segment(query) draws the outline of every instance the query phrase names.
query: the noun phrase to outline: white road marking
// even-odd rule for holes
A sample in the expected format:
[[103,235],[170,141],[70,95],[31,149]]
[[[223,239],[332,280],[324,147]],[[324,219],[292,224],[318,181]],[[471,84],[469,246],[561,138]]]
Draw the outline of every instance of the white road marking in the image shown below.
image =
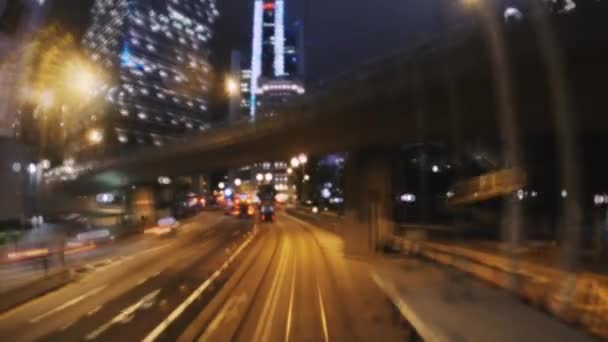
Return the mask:
[[276,295],[284,277],[283,277],[288,258],[284,251],[286,248],[283,244],[279,259],[280,261],[274,277],[260,318],[254,334],[254,340],[259,341],[267,341],[267,336],[272,325],[272,321],[274,318],[273,312],[276,305]]
[[294,298],[295,289],[296,271],[296,259],[295,257],[293,258],[294,262],[293,263],[291,288],[290,292],[290,296],[288,310],[288,314],[286,323],[285,342],[288,342],[290,338],[291,323],[292,317]]
[[327,342],[329,341],[329,337],[326,317],[322,294],[320,288],[318,281],[317,282],[317,289],[319,301],[320,308],[321,318],[322,327],[324,335],[324,341]]
[[144,283],[150,278],[147,277],[145,277],[141,279],[137,282],[136,286],[142,285]]
[[87,316],[91,316],[98,312],[103,306],[104,305],[100,305],[98,306],[92,310],[87,313]]
[[129,320],[134,313],[141,308],[149,308],[154,301],[162,289],[158,289],[143,297],[139,301],[125,309],[118,315],[111,320],[107,322],[92,332],[85,337],[86,340],[93,340],[99,336],[115,324],[128,320]]
[[31,323],[36,323],[56,313],[76,304],[81,301],[88,297],[93,295],[103,290],[108,285],[103,285],[105,286],[98,287],[86,293],[67,302],[45,313],[34,318],[29,321]]
[[63,326],[58,330],[60,331],[64,331],[66,330],[75,324],[76,321],[73,321]]
[[213,341],[212,335],[214,334],[216,330],[220,327],[223,322],[229,322],[237,318],[238,314],[243,306],[245,306],[247,301],[248,297],[247,293],[243,292],[242,294],[235,296],[231,297],[226,303],[223,307],[219,314],[215,317],[198,341]]
[[222,272],[226,270],[234,260],[245,248],[252,241],[252,237],[244,242],[228,259],[221,267],[217,270],[204,282],[162,322],[143,339],[143,342],[150,342],[156,340],[168,327],[172,323],[206,290],[211,284],[214,281],[220,276]]

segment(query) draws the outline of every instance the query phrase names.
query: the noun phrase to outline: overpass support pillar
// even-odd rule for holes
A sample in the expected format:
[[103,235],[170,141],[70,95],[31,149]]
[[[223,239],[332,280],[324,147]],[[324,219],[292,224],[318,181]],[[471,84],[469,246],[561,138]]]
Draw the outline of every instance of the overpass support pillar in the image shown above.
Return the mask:
[[392,218],[392,185],[393,181],[391,154],[388,150],[371,149],[349,153],[345,169],[344,187],[345,195],[345,225],[342,230],[345,244],[345,251],[349,254],[371,254],[386,245],[394,231],[394,222]]

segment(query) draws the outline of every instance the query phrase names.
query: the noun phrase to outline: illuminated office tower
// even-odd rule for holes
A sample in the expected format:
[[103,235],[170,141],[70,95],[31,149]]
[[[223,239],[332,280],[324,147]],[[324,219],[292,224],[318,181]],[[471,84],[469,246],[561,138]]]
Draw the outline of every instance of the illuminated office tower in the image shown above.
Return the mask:
[[92,22],[83,39],[83,45],[89,52],[92,60],[103,67],[109,74],[111,81],[106,90],[103,108],[89,111],[74,131],[75,136],[84,137],[93,129],[99,129],[103,135],[104,148],[137,145],[150,145],[159,146],[195,130],[204,130],[209,127],[210,117],[208,110],[209,85],[212,70],[208,60],[209,54],[209,42],[213,34],[212,26],[219,14],[214,0],[174,0],[164,1],[142,0],[95,0],[91,15]]

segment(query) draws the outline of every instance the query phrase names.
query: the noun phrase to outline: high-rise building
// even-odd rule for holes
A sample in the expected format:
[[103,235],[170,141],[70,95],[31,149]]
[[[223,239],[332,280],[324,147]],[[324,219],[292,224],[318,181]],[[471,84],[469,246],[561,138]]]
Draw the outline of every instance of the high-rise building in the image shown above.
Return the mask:
[[248,108],[251,116],[258,114],[265,116],[273,116],[277,111],[278,107],[288,102],[290,97],[296,95],[301,95],[306,91],[302,81],[303,75],[303,69],[301,60],[302,28],[301,23],[296,23],[293,30],[285,27],[285,2],[281,0],[255,0],[254,4],[253,25],[253,43],[251,57],[251,69],[249,93],[249,103],[241,107]]
[[242,113],[250,114],[250,109],[251,87],[250,89],[251,81],[251,69],[241,69],[240,79],[241,85],[241,109]]
[[[203,130],[209,127],[208,98],[212,70],[208,60],[209,54],[209,42],[212,36],[212,25],[219,14],[214,0],[171,0],[167,1],[153,0],[96,0],[92,9],[92,22],[82,42],[92,59],[107,70],[112,81],[105,90],[105,105],[88,111],[78,127],[73,128],[75,142],[83,141],[92,130],[96,130],[98,138],[103,138],[103,151],[134,145],[151,145],[160,146],[173,139],[195,130]],[[78,149],[86,148],[88,144],[76,143]]]
[[10,1],[0,1],[0,136],[14,136],[14,125],[17,119],[18,97],[20,90],[15,88],[23,71],[29,63],[29,59],[24,57],[26,48],[32,37],[45,23],[51,1],[23,0],[12,0]]
[[283,76],[285,71],[284,54],[285,41],[284,32],[284,0],[255,0],[254,5],[252,58],[251,69],[251,80],[250,103],[251,116],[255,115],[257,106],[257,95],[260,77]]
[[304,46],[304,36],[303,23],[300,21],[296,21],[293,26],[286,28],[285,33],[285,55],[284,59],[285,63],[285,74],[292,78],[298,78],[305,83],[304,81],[306,76],[304,63],[305,59]]

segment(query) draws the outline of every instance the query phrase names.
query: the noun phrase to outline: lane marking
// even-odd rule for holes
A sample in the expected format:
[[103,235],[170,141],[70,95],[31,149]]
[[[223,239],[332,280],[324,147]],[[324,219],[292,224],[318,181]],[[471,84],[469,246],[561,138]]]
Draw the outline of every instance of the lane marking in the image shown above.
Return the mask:
[[283,287],[288,262],[286,260],[285,265],[276,290],[271,307],[270,315],[269,320],[269,325],[268,325],[264,335],[263,341],[269,341],[268,335],[272,333],[271,332],[274,320],[276,315],[275,315],[281,291]]
[[92,340],[98,337],[112,326],[127,319],[139,309],[142,307],[150,307],[159,293],[160,293],[161,289],[157,289],[143,297],[139,301],[125,309],[118,315],[95,330],[89,334],[84,338],[87,340]]
[[103,285],[105,286],[98,287],[86,293],[67,302],[47,312],[29,320],[30,323],[36,323],[56,313],[76,304],[85,299],[101,291],[107,287],[107,285]]
[[289,303],[288,310],[287,322],[286,323],[285,342],[288,342],[290,338],[291,323],[294,301],[295,286],[296,274],[296,259],[294,256],[293,261],[293,266],[291,286]]
[[75,321],[73,321],[63,326],[58,330],[60,331],[64,331],[71,327],[72,326],[77,322]]
[[204,282],[183,302],[164,320],[141,341],[146,342],[150,342],[156,340],[190,305],[197,300],[197,299],[211,284],[214,281],[225,271],[241,252],[250,244],[254,237],[251,237],[241,244],[241,245],[224,263],[221,267],[217,270]]
[[145,277],[141,279],[137,282],[136,286],[139,286],[146,282],[148,279],[148,277]]
[[238,318],[238,315],[241,310],[241,307],[245,306],[248,299],[248,296],[246,292],[241,293],[243,294],[231,297],[226,303],[226,304],[219,313],[208,326],[204,333],[197,341],[213,341],[212,337],[213,335],[223,323],[227,324],[232,321]]
[[322,327],[324,335],[324,341],[327,342],[329,341],[329,337],[326,317],[322,294],[321,291],[318,280],[317,281],[317,290],[319,301],[320,308],[321,318]]
[[279,265],[278,265],[271,284],[271,287],[266,298],[261,317],[258,321],[258,324],[254,333],[254,340],[259,340],[261,341],[265,339],[259,338],[261,333],[265,335],[266,325],[269,324],[270,319],[268,317],[271,304],[273,301],[277,286],[279,278],[280,278],[287,258],[284,255],[284,251],[285,247],[283,244],[281,247],[281,253],[279,257]]
[[98,312],[103,306],[104,305],[100,305],[98,306],[92,310],[87,313],[87,316],[91,316]]

